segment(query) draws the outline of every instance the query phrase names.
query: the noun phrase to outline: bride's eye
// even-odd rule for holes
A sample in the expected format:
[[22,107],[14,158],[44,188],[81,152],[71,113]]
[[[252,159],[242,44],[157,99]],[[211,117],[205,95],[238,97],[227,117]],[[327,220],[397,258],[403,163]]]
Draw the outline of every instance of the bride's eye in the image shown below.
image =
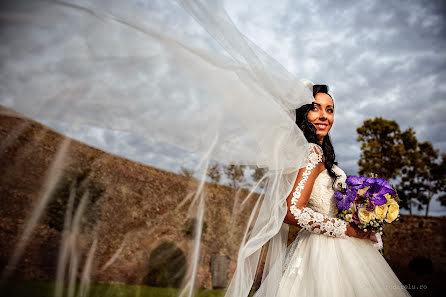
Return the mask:
[[326,112],[333,113],[334,111],[334,109],[330,108],[326,110],[328,111]]

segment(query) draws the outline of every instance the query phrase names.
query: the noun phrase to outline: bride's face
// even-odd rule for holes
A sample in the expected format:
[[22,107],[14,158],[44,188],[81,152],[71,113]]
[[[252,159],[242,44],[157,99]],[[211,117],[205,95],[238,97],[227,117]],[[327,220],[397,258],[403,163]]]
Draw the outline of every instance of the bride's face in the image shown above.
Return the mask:
[[333,101],[329,95],[324,93],[316,93],[315,100],[313,108],[308,112],[307,119],[311,123],[316,127],[317,131],[317,135],[319,139],[320,143],[322,143],[324,137],[327,135],[331,128],[334,120],[334,106]]

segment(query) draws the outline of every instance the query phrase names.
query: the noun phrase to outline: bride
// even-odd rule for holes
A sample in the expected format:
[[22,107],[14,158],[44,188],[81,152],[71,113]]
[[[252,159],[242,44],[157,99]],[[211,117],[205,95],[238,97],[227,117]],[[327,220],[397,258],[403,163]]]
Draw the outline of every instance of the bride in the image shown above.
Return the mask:
[[305,105],[296,110],[296,123],[303,132],[313,148],[308,155],[306,167],[300,169],[291,193],[287,198],[288,210],[284,219],[285,223],[302,227],[296,239],[288,248],[284,265],[284,271],[277,293],[277,297],[296,296],[410,296],[407,292],[387,263],[371,242],[378,242],[371,231],[364,232],[353,225],[334,217],[337,211],[334,196],[334,187],[340,182],[345,182],[346,174],[334,164],[335,154],[328,133],[333,125],[335,108],[334,101],[328,92],[328,87],[324,85],[311,86],[315,100],[313,104]]

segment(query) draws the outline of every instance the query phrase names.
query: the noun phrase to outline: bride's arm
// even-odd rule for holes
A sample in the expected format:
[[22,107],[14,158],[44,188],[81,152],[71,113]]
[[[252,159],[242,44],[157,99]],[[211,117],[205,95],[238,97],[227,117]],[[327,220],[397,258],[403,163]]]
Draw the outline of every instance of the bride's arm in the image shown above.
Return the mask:
[[309,155],[307,166],[299,170],[293,189],[287,199],[287,213],[285,217],[284,222],[288,224],[297,225],[311,232],[334,237],[345,237],[347,236],[346,232],[348,223],[342,220],[326,216],[318,212],[313,211],[311,208],[306,207],[308,201],[315,181],[318,175],[325,169],[323,159],[322,149],[315,144]]
[[319,146],[315,145],[309,155],[307,166],[299,170],[295,183],[291,192],[287,198],[287,213],[284,219],[285,223],[299,226],[311,232],[334,237],[344,237],[348,236],[360,238],[366,238],[372,241],[378,242],[371,231],[364,232],[353,225],[339,219],[326,216],[307,207],[306,206],[312,191],[314,183],[317,177],[325,168],[323,160],[323,154],[322,150]]

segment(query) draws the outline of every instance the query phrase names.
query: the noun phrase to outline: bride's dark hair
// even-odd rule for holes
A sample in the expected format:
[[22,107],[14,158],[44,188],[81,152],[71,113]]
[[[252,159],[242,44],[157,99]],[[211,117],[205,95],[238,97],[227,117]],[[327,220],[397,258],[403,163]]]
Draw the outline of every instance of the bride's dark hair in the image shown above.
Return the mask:
[[[316,128],[313,124],[308,121],[307,116],[309,111],[313,108],[314,104],[306,104],[297,109],[296,110],[296,124],[303,132],[308,142],[317,144],[321,146],[322,148],[325,159],[324,165],[333,181],[331,186],[335,187],[335,182],[338,176],[333,170],[333,165],[336,164],[335,159],[335,154],[333,146],[331,142],[329,134],[324,137],[322,145],[320,145],[316,132],[317,132]],[[313,85],[313,97],[315,97],[317,93],[324,93],[332,97],[328,92],[328,85]]]

